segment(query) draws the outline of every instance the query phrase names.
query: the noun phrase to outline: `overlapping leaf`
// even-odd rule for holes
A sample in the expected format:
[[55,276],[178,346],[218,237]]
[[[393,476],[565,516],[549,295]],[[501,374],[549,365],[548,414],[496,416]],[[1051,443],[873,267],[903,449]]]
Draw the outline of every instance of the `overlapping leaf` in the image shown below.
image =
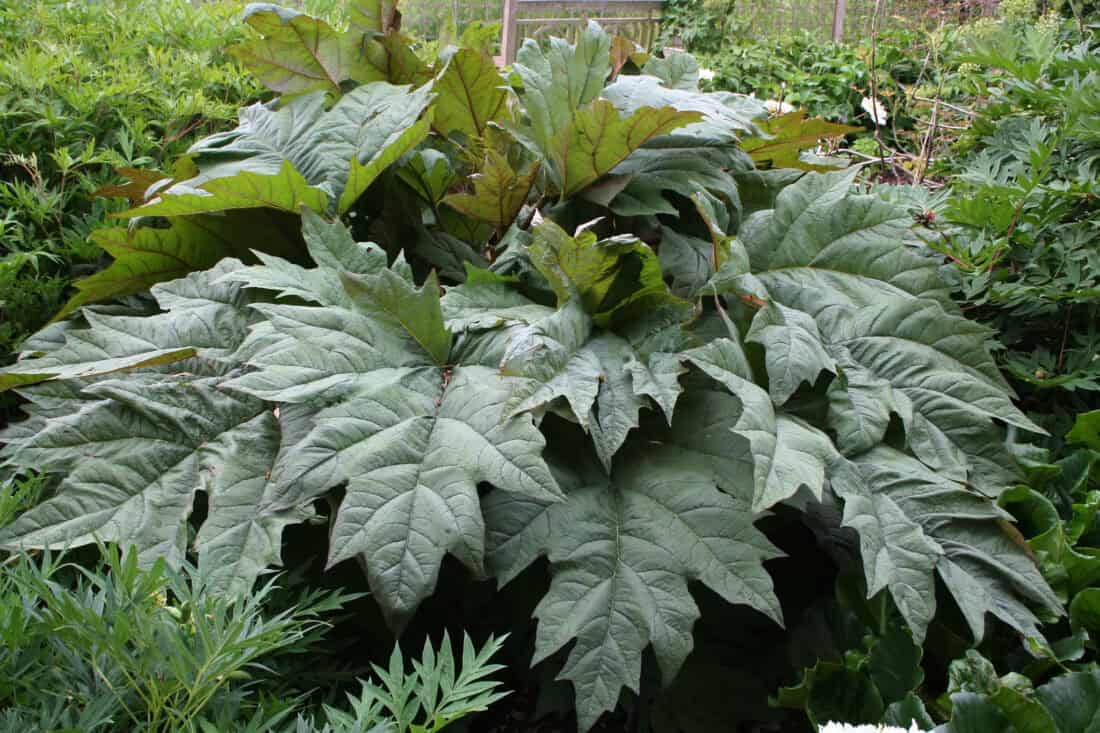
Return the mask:
[[459,132],[469,140],[480,138],[490,122],[501,122],[507,118],[507,98],[506,85],[490,56],[473,49],[460,49],[449,60],[446,67],[433,86],[439,96],[436,104],[435,127],[441,134],[448,135]]
[[[270,489],[270,473],[281,442],[279,421],[271,405],[227,390],[224,371],[233,365],[231,355],[245,338],[250,316],[241,286],[216,282],[241,266],[228,260],[212,270],[158,287],[156,293],[166,313],[146,318],[89,315],[87,329],[67,329],[64,343],[40,358],[51,363],[50,377],[73,379],[73,388],[32,398],[33,431],[19,438],[9,459],[15,465],[63,473],[57,496],[24,514],[0,533],[0,543],[9,548],[66,547],[107,540],[136,546],[145,562],[162,556],[178,564],[184,550],[187,520],[197,491],[206,492],[215,521],[200,532],[195,544],[201,558],[208,550],[218,556],[211,582],[219,589],[241,591],[250,587],[261,570],[279,561],[281,528],[310,514],[299,506],[268,513],[259,499]],[[91,380],[87,377],[150,366],[162,368],[138,371],[122,379]],[[148,357],[166,352],[176,359],[198,355],[170,370],[163,367],[172,359]]]
[[[444,326],[438,285],[433,275],[420,289],[392,268],[371,273],[338,275],[348,297],[327,306],[267,305],[260,307],[268,322],[256,335],[263,345],[248,362],[257,370],[234,381],[234,388],[283,403],[328,405],[313,417],[313,428],[274,467],[278,495],[272,499],[272,512],[300,505],[347,481],[346,493],[333,526],[329,558],[330,564],[361,554],[366,558],[368,577],[387,614],[400,625],[434,588],[443,556],[450,551],[474,571],[481,572],[484,532],[477,491],[479,481],[553,502],[560,492],[540,456],[544,440],[529,416],[505,417],[503,405],[510,391],[492,369],[450,363],[451,335]],[[248,275],[250,282],[270,287],[262,268],[254,268]]]
[[[346,211],[384,168],[422,141],[429,131],[431,113],[425,113],[433,97],[427,88],[415,91],[381,82],[363,85],[343,96],[330,110],[325,109],[325,94],[317,92],[296,98],[274,109],[269,105],[257,104],[241,110],[238,128],[203,139],[189,150],[199,174],[159,193],[159,202],[134,210],[131,215],[189,213],[188,206],[198,206],[207,211],[240,207],[242,196],[250,206],[296,204],[310,193],[300,183],[325,191],[330,209]],[[177,205],[173,203],[176,194],[188,200]],[[282,176],[282,182],[262,180]]]
[[648,446],[630,450],[618,460],[610,478],[597,469],[580,469],[564,480],[568,501],[551,505],[494,492],[486,501],[490,566],[505,583],[542,554],[555,566],[551,587],[535,612],[540,620],[536,648],[536,662],[575,641],[560,676],[575,684],[580,729],[589,730],[601,713],[614,707],[623,687],[638,690],[643,651],[652,645],[666,683],[674,678],[692,647],[691,628],[700,613],[687,589],[687,580],[698,579],[731,603],[744,603],[778,620],[781,612],[762,562],[778,553],[751,524],[747,498],[719,492],[710,467],[675,449]]
[[993,615],[1025,636],[1040,637],[1037,619],[1030,607],[1044,608],[1050,613],[1061,614],[1061,603],[1043,581],[1022,540],[1005,527],[1008,516],[985,498],[928,469],[913,458],[886,447],[879,447],[857,458],[847,469],[835,473],[838,491],[855,505],[846,510],[846,521],[861,533],[865,564],[871,588],[888,587],[915,632],[922,636],[934,609],[933,584],[928,574],[933,565],[957,603],[977,640],[984,638],[987,613]]
[[367,61],[363,52],[363,38],[361,33],[345,33],[334,29],[324,21],[277,6],[257,4],[246,9],[245,22],[264,37],[237,44],[228,50],[268,88],[288,96],[319,91],[340,95],[342,83],[349,81],[361,83],[386,80],[385,76]]

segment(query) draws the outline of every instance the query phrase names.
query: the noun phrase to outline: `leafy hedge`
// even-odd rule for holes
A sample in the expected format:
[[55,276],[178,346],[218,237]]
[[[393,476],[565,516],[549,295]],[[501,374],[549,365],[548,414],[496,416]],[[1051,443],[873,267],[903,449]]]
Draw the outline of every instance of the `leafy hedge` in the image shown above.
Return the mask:
[[[358,2],[346,31],[286,9],[258,6],[247,18],[259,35],[234,51],[281,98],[243,109],[237,128],[201,139],[164,175],[132,172],[130,226],[99,235],[116,262],[79,284],[71,315],[28,340],[22,360],[0,373],[0,385],[26,394],[28,418],[3,433],[8,467],[52,475],[47,499],[0,531],[0,544],[13,550],[108,541],[136,545],[143,563],[179,564],[192,551],[216,590],[246,591],[285,551],[285,528],[323,520],[329,527],[324,565],[361,564],[376,603],[393,628],[402,629],[448,575],[493,579],[502,600],[517,584],[538,623],[533,656],[573,685],[579,727],[586,731],[647,678],[670,690],[651,712],[672,731],[702,711],[671,702],[693,690],[702,664],[760,666],[762,657],[714,662],[713,652],[780,636],[792,657],[775,671],[756,670],[756,686],[811,668],[804,685],[779,699],[816,716],[829,684],[864,679],[820,649],[813,625],[835,613],[849,619],[834,632],[868,630],[865,714],[876,719],[913,710],[923,641],[933,632],[992,636],[988,617],[1041,646],[1039,624],[1064,610],[995,500],[1023,476],[1005,442],[1004,426],[1034,432],[988,351],[989,330],[964,318],[908,210],[855,188],[852,174],[755,170],[738,139],[759,134],[763,107],[742,95],[701,92],[678,58],[649,58],[591,25],[576,43],[525,44],[510,75],[502,78],[482,45],[448,50],[433,66],[417,58],[397,28],[390,2]],[[787,575],[777,546],[824,557],[825,586],[807,587],[805,569]],[[745,621],[693,655],[695,626],[706,636],[738,613]],[[549,585],[517,580],[543,571],[549,561]]]
[[189,142],[234,120],[239,104],[257,95],[261,88],[224,53],[225,47],[242,36],[235,3],[218,2],[195,5],[185,0],[74,3],[55,0],[34,0],[0,7],[0,150],[0,294],[0,362],[7,363],[23,338],[44,325],[64,301],[71,278],[93,270],[102,252],[93,240],[107,214],[120,208],[92,193],[119,181],[113,169],[158,167],[185,150]]

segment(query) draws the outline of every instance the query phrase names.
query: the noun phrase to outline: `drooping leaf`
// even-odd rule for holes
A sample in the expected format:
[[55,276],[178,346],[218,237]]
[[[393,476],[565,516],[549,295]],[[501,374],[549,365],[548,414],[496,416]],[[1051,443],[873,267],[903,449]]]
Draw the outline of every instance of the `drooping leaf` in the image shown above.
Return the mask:
[[757,312],[745,339],[764,345],[770,393],[774,402],[778,405],[785,403],[804,382],[812,385],[821,371],[836,372],[836,363],[824,347],[816,322],[807,314],[772,302]]
[[339,32],[322,20],[280,8],[260,4],[248,6],[244,20],[263,37],[238,44],[227,50],[268,88],[287,96],[322,91],[338,96],[341,92],[341,85],[348,80],[363,83],[387,79],[364,58],[362,34]]
[[75,379],[99,377],[118,372],[166,365],[199,355],[215,359],[227,356],[244,340],[248,323],[247,299],[239,287],[210,284],[242,267],[238,261],[226,260],[214,269],[166,284],[155,285],[152,289],[165,312],[154,315],[102,315],[90,311],[85,314],[88,327],[67,329],[62,344],[40,356],[24,359],[0,371],[0,391],[54,379]]
[[934,570],[944,550],[937,543],[926,535],[920,525],[906,514],[888,493],[880,492],[865,480],[858,467],[840,459],[829,468],[832,488],[844,502],[843,524],[859,533],[861,552],[869,597],[888,587],[898,609],[908,624],[918,644],[922,643],[936,609]]
[[[536,649],[536,662],[575,640],[561,675],[575,685],[580,730],[589,730],[601,713],[615,707],[622,687],[638,690],[643,650],[652,645],[666,683],[674,677],[692,647],[690,628],[700,613],[687,590],[687,579],[699,579],[731,603],[744,603],[779,621],[780,611],[762,562],[777,555],[765,538],[752,527],[747,499],[718,492],[709,466],[701,466],[668,449],[650,446],[630,450],[617,460],[610,479],[599,470],[583,469],[565,481],[568,501],[551,506],[494,492],[486,501],[490,568],[505,583],[543,553],[555,567],[551,587],[535,612],[540,620]],[[672,524],[676,532],[654,534],[654,528]]]
[[[55,390],[55,397],[32,396],[35,429],[18,440],[10,460],[17,465],[63,473],[56,496],[25,513],[0,532],[0,543],[9,548],[63,548],[107,540],[136,546],[144,563],[163,556],[176,565],[182,560],[187,526],[196,491],[206,492],[213,520],[201,529],[195,543],[201,562],[212,565],[211,584],[217,591],[244,592],[263,569],[279,562],[281,529],[310,516],[309,508],[296,506],[269,512],[259,498],[271,489],[269,478],[282,441],[279,423],[271,404],[227,390],[224,372],[234,366],[233,353],[244,340],[251,317],[240,285],[218,283],[241,265],[228,260],[212,270],[159,286],[154,291],[166,312],[143,320],[125,316],[92,316],[86,329],[68,329],[65,342],[42,357],[57,364],[54,377],[71,380],[73,388]],[[141,349],[172,348],[202,357],[176,363],[136,363]],[[123,379],[88,380],[88,374],[110,377],[110,367],[123,360],[134,371]]]
[[755,484],[752,503],[753,511],[759,512],[792,497],[804,486],[819,498],[823,490],[826,466],[831,459],[835,449],[825,434],[796,418],[776,413],[768,393],[743,376],[747,368],[743,353],[733,341],[726,339],[712,342],[706,346],[685,353],[685,357],[705,373],[728,388],[742,404],[742,411],[732,432],[746,440],[754,465]]
[[224,257],[249,258],[249,242],[263,242],[267,251],[286,254],[296,250],[296,244],[282,227],[280,220],[271,217],[254,215],[250,212],[237,212],[230,216],[202,216],[174,219],[169,228],[103,229],[93,234],[93,240],[115,259],[109,267],[74,284],[77,290],[55,318],[65,317],[84,305],[141,292],[159,283],[185,276],[191,272],[212,267]]
[[[919,525],[926,539],[939,546],[942,553],[936,563],[936,569],[968,622],[975,639],[984,638],[986,614],[992,614],[1027,637],[1041,638],[1033,607],[1059,616],[1062,612],[1061,604],[1041,577],[1021,538],[1005,528],[1007,516],[987,499],[930,470],[915,459],[883,445],[856,458],[853,462],[869,489],[853,491],[887,496],[909,520]],[[930,612],[910,598],[910,616],[915,619]],[[911,536],[902,547],[915,547],[916,538],[904,524],[899,530]],[[873,523],[867,523],[869,532],[878,532]],[[877,523],[890,520],[885,515]],[[869,549],[875,546],[873,542],[864,546]],[[899,575],[892,583],[901,582]]]

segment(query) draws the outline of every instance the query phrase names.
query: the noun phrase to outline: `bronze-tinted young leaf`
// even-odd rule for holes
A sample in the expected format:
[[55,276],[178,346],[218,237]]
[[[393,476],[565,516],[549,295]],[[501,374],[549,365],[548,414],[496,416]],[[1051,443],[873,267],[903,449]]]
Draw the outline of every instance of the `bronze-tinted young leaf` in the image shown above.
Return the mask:
[[607,100],[597,100],[590,105],[575,113],[570,124],[558,130],[550,142],[548,153],[557,173],[562,199],[575,194],[611,171],[633,152],[651,140],[702,119],[701,113],[690,111],[678,111],[670,107],[657,108],[643,107],[624,118]]
[[498,71],[491,57],[472,49],[460,49],[449,60],[444,71],[432,86],[437,95],[435,118],[435,130],[444,135],[460,133],[470,140],[481,137],[489,122],[499,122],[505,119],[507,108],[506,82]]
[[144,216],[185,216],[207,213],[215,213],[235,209],[266,208],[277,209],[296,214],[304,207],[317,212],[324,212],[329,206],[329,197],[325,190],[309,184],[288,160],[284,160],[278,172],[271,175],[246,171],[228,177],[213,179],[196,188],[181,184],[135,208],[120,214],[123,219]]
[[245,67],[270,89],[288,96],[318,91],[323,91],[338,96],[341,92],[341,85],[348,80],[363,83],[386,80],[386,76],[368,62],[363,54],[363,38],[361,33],[337,31],[322,20],[282,9],[277,11],[266,5],[252,5],[246,10],[245,21],[264,37],[243,42],[230,48],[229,52],[241,60]]
[[144,227],[133,229],[103,229],[93,234],[93,240],[115,259],[108,268],[75,283],[77,291],[55,318],[63,318],[83,305],[141,292],[158,283],[185,276],[191,272],[212,267],[225,256],[248,258],[251,244],[262,243],[266,251],[286,255],[297,249],[296,237],[283,228],[284,221],[242,210],[229,216],[200,216],[175,218],[168,229]]
[[475,193],[452,194],[443,199],[443,203],[468,216],[487,222],[500,229],[505,229],[510,226],[526,201],[540,169],[538,160],[519,173],[513,170],[505,155],[487,147],[485,161],[480,171],[471,177]]
[[806,112],[799,110],[758,123],[767,136],[744,138],[741,143],[742,149],[747,151],[759,168],[791,168],[826,172],[830,169],[803,162],[799,156],[802,151],[814,148],[823,140],[831,140],[862,131],[863,128],[832,123],[820,118],[807,119]]

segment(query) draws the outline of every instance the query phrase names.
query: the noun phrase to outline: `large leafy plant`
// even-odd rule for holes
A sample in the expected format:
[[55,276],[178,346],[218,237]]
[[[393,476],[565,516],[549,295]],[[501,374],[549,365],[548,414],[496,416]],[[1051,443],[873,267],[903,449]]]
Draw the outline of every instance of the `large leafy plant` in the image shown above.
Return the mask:
[[[215,588],[246,590],[279,559],[286,526],[319,519],[329,522],[328,566],[355,559],[365,570],[375,599],[393,627],[400,629],[437,587],[445,556],[506,585],[538,560],[549,560],[551,581],[536,610],[535,662],[553,657],[574,687],[582,729],[616,706],[624,687],[637,692],[648,647],[671,684],[694,647],[692,630],[702,611],[688,584],[702,582],[727,604],[744,605],[781,625],[785,616],[765,563],[782,555],[755,522],[774,511],[827,523],[821,542],[855,533],[866,594],[893,604],[918,645],[936,614],[940,581],[977,639],[992,615],[1025,637],[1062,608],[994,499],[1017,478],[1002,427],[1038,430],[1015,406],[987,350],[988,330],[963,319],[939,276],[940,263],[913,233],[908,212],[854,189],[851,175],[757,171],[737,144],[741,135],[761,136],[755,101],[731,94],[705,94],[669,59],[648,59],[591,25],[574,44],[524,45],[507,79],[479,48],[448,49],[433,69],[412,57],[399,32],[393,3],[360,3],[347,31],[270,6],[251,11],[250,22],[264,35],[238,52],[266,82],[286,94],[272,104],[245,109],[238,129],[199,142],[177,166],[177,176],[134,193],[132,216],[163,225],[124,235],[150,246],[122,250],[115,273],[141,273],[117,294],[178,274],[143,298],[85,308],[27,343],[27,354],[2,375],[29,399],[28,419],[7,429],[3,457],[16,470],[39,469],[57,477],[51,497],[0,531],[6,549],[78,545],[100,540],[136,544],[145,563],[195,553]],[[274,71],[268,60],[301,52],[302,66]]]

